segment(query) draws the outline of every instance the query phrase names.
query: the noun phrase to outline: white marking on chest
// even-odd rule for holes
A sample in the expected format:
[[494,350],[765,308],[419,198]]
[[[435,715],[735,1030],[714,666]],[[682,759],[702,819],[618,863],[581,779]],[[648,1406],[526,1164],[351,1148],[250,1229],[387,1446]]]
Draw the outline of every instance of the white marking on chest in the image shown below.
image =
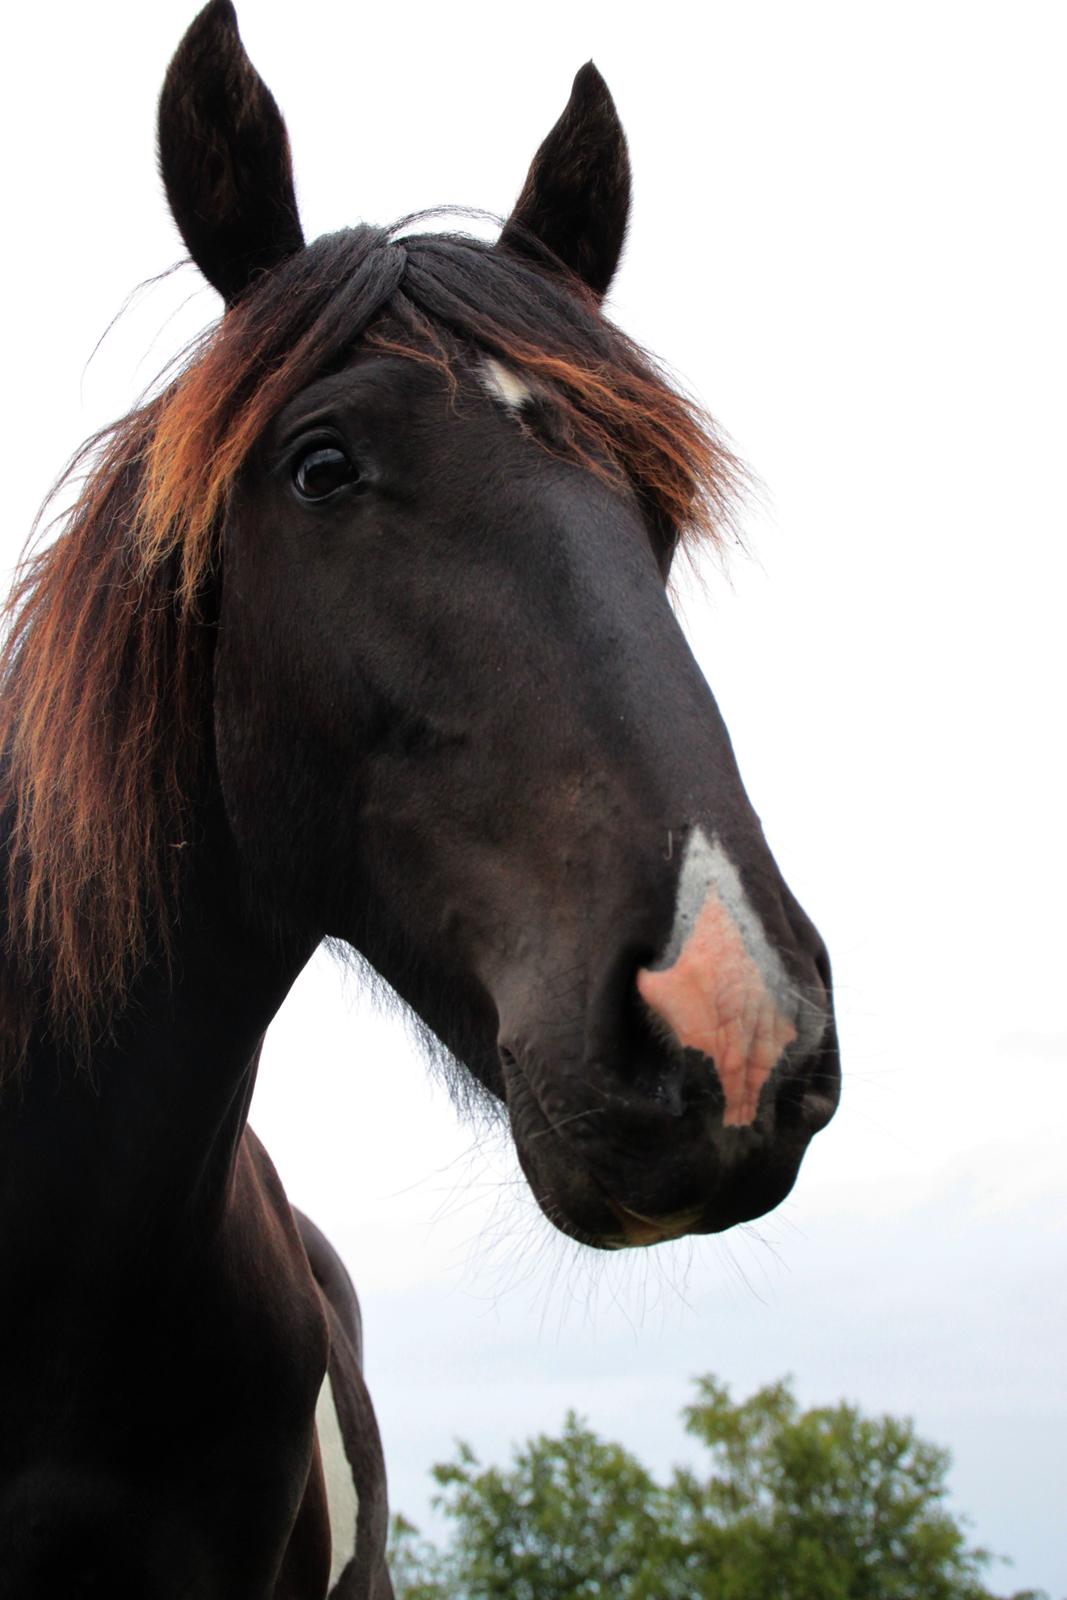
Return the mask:
[[507,367],[493,357],[487,357],[480,365],[479,374],[482,384],[490,394],[511,409],[517,411],[533,398],[533,391],[525,381]]
[[315,1421],[325,1482],[331,1538],[331,1566],[327,1593],[331,1593],[355,1553],[356,1547],[359,1502],[350,1464],[346,1455],[330,1379],[328,1372],[323,1381],[316,1404]]

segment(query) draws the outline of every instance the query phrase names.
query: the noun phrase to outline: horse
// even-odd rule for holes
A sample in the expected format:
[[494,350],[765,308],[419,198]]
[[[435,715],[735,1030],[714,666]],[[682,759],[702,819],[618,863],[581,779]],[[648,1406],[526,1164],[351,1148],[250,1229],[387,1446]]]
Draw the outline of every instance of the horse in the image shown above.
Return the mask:
[[163,183],[180,235],[226,309],[181,369],[88,447],[76,499],[56,537],[27,557],[15,587],[0,672],[0,1220],[0,1597],[171,1600],[387,1600],[385,1467],[361,1368],[359,1308],[345,1269],[323,1236],[294,1210],[246,1118],[265,1028],[324,937],[352,947],[415,1013],[463,1078],[503,1109],[536,1203],[558,1229],[589,1246],[613,1250],[726,1229],[774,1207],[792,1187],[809,1140],[834,1114],[840,1082],[828,959],[820,938],[781,877],[741,783],[726,729],[670,607],[666,584],[680,546],[725,535],[739,469],[710,422],[602,312],[629,220],[627,143],[603,78],[587,63],[496,239],[367,225],[304,241],[282,114],[242,48],[231,0],[210,0],[182,39],[161,91],[158,137]]

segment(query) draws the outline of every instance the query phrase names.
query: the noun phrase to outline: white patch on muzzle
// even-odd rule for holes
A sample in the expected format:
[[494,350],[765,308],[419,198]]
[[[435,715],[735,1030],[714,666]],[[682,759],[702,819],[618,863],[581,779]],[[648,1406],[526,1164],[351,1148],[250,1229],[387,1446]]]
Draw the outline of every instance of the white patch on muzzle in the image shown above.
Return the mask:
[[350,1465],[347,1457],[328,1371],[322,1383],[316,1406],[315,1421],[325,1482],[331,1538],[331,1563],[327,1594],[331,1593],[356,1552],[359,1500]]
[[770,942],[759,917],[746,896],[738,870],[716,837],[709,841],[698,825],[688,836],[677,888],[674,922],[668,944],[650,970],[657,971],[668,969],[677,961],[692,934],[710,893],[713,889],[738,928],[748,954],[758,968],[768,992],[783,1017],[795,1018],[801,1045],[805,1045],[805,1020],[816,1033],[809,1046],[813,1047],[822,1031],[823,1018],[805,1018],[811,1007],[798,1005],[797,989],[786,970],[780,954]]

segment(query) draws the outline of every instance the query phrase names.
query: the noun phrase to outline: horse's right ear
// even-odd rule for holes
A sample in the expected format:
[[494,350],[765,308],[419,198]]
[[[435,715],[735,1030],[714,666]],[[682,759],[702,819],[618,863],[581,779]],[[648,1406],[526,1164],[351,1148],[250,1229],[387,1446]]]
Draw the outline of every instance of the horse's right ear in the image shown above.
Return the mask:
[[160,167],[171,211],[195,264],[231,306],[255,276],[299,250],[304,242],[297,210],[286,129],[275,100],[252,65],[242,45],[232,0],[210,0],[188,29],[170,65],[160,99],[158,125]]

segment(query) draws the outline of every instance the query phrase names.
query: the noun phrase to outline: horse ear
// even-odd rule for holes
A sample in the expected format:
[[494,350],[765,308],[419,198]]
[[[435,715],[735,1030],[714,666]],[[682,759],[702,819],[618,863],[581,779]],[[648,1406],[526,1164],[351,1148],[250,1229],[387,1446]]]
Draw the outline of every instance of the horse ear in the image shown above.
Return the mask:
[[192,257],[204,275],[231,306],[257,274],[298,251],[304,243],[296,205],[287,132],[275,100],[252,65],[242,45],[232,0],[210,0],[188,29],[170,65],[160,99],[158,125],[160,167],[170,209]]
[[531,238],[546,248],[600,297],[606,293],[620,260],[629,216],[631,180],[626,140],[610,92],[591,60],[577,72],[567,106],[535,155],[516,205],[502,232],[499,245],[514,252],[540,255],[531,245]]

